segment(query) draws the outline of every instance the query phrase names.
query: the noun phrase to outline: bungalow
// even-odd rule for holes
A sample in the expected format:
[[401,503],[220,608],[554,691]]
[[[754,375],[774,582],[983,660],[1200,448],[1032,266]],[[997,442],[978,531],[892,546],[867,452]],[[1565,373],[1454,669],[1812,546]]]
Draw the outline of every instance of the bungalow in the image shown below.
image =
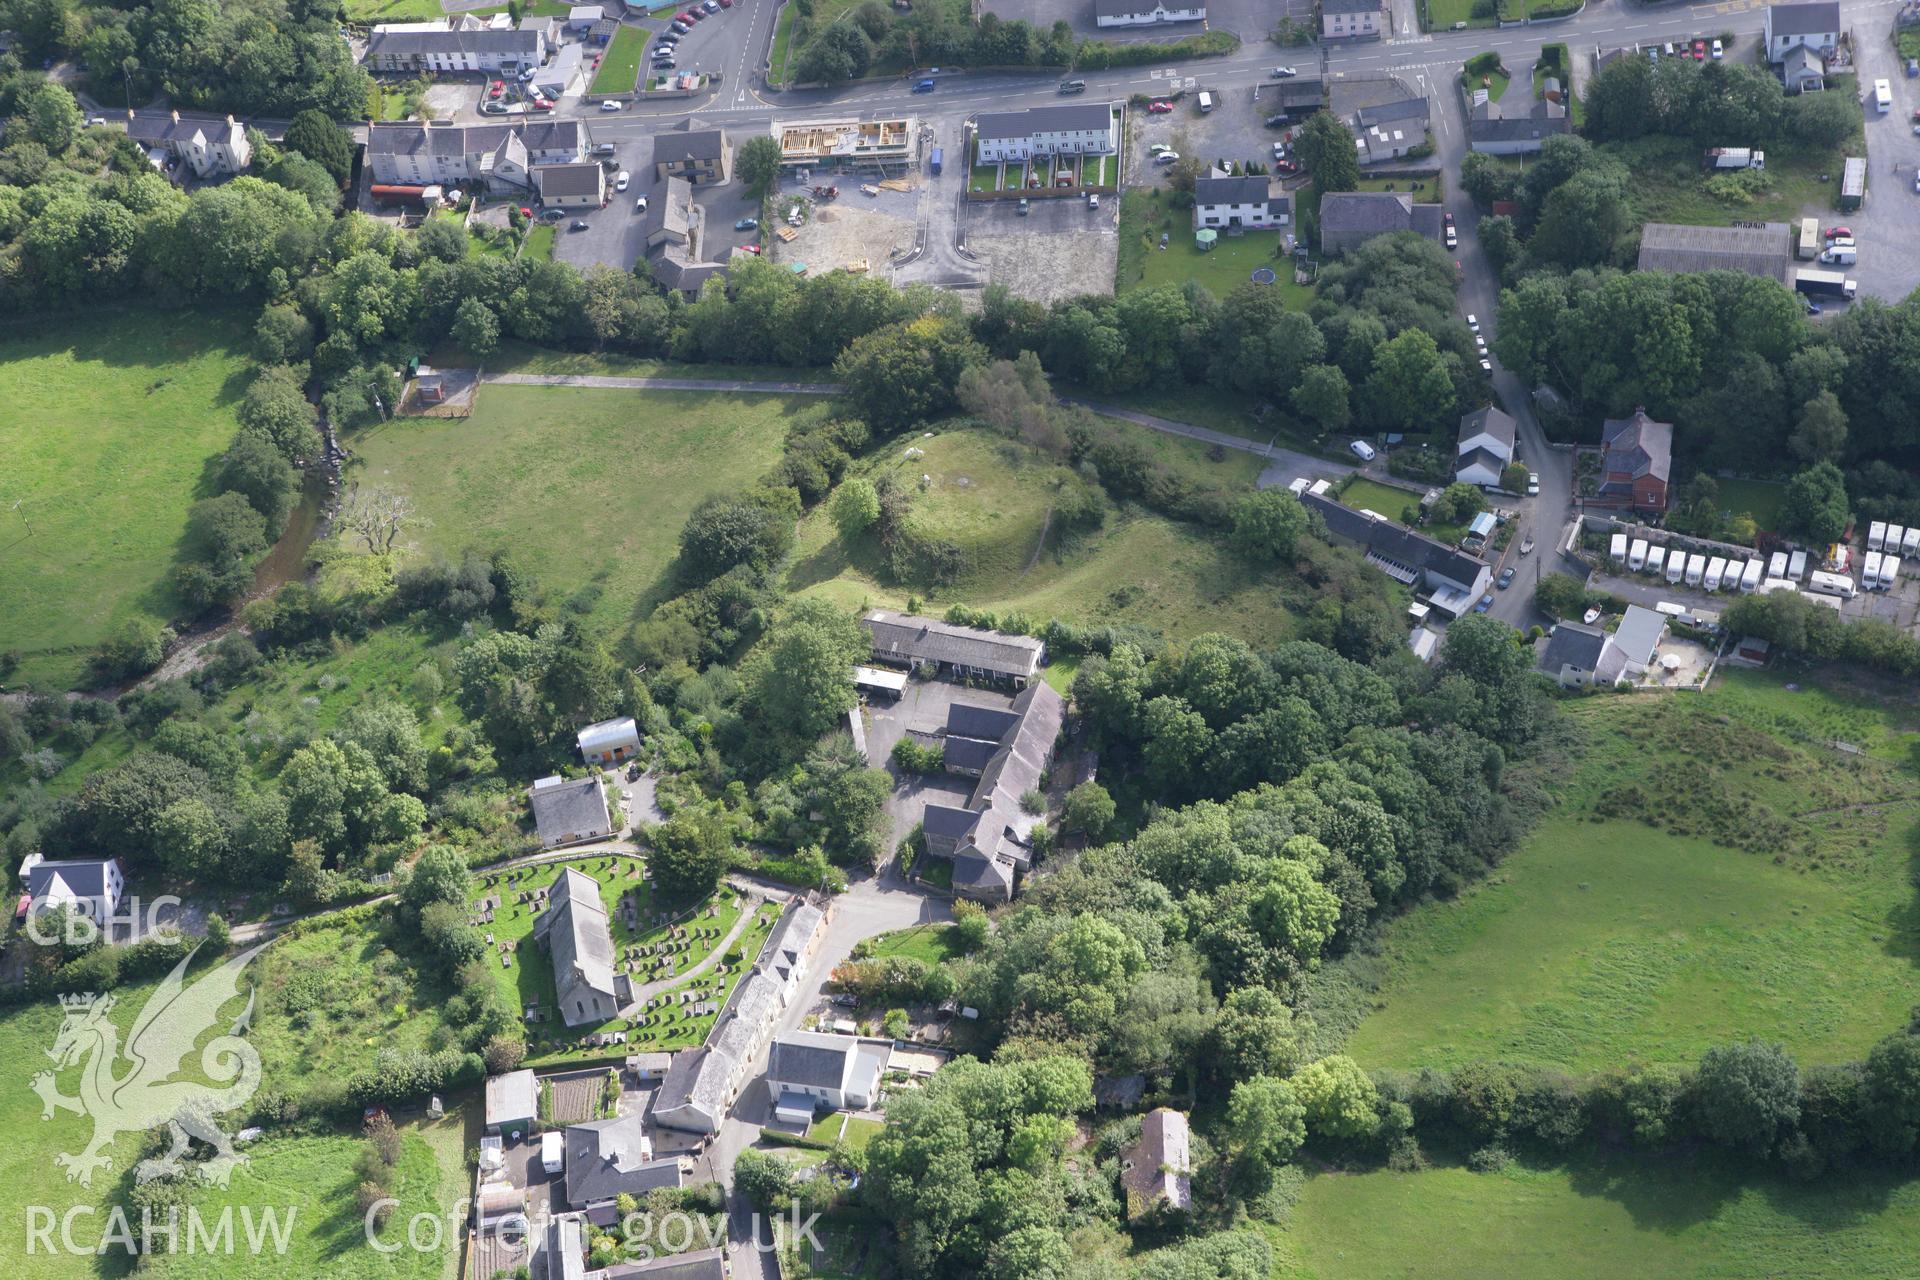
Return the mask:
[[1061,155],[1098,155],[1114,153],[1118,148],[1117,118],[1111,103],[1101,102],[1042,106],[1019,111],[982,113],[977,119],[975,134],[979,163],[1023,162],[1037,157]]
[[1365,39],[1382,37],[1386,30],[1386,20],[1380,0],[1320,0],[1322,35],[1323,39]]
[[1489,587],[1493,570],[1482,560],[1372,513],[1349,508],[1323,493],[1306,490],[1299,495],[1302,502],[1321,516],[1329,537],[1363,550],[1366,561],[1403,584],[1427,591],[1431,607],[1453,618],[1462,615]]
[[537,780],[527,793],[542,847],[549,848],[604,838],[612,834],[614,824],[600,775],[596,773],[582,779],[566,780],[556,775]]
[[125,887],[124,870],[118,858],[57,860],[47,860],[37,852],[28,855],[20,865],[19,876],[24,888],[28,914],[64,907],[104,927],[111,921],[123,899]]
[[1208,15],[1206,5],[1195,0],[1183,0],[1171,6],[1160,0],[1094,0],[1095,25],[1100,28],[1139,26],[1170,22],[1204,21]]
[[538,166],[532,170],[536,192],[544,206],[561,208],[600,208],[606,201],[606,172],[599,163],[592,161],[579,161],[565,164]]
[[1497,406],[1489,406],[1461,417],[1456,453],[1456,481],[1487,487],[1498,487],[1504,471],[1514,460],[1516,421]]
[[1672,424],[1652,420],[1641,406],[1629,418],[1603,421],[1602,442],[1605,451],[1599,484],[1590,501],[1596,505],[1650,512],[1663,512],[1668,504],[1673,429]]
[[1141,1138],[1121,1152],[1121,1181],[1125,1194],[1128,1219],[1142,1219],[1162,1207],[1183,1212],[1191,1207],[1190,1133],[1186,1115],[1162,1106],[1142,1117]]
[[792,1124],[808,1124],[821,1104],[830,1110],[871,1108],[879,1098],[879,1083],[892,1049],[892,1040],[797,1030],[773,1037],[765,1076],[777,1119]]
[[598,881],[569,867],[563,869],[551,886],[547,909],[537,917],[532,934],[535,943],[546,947],[550,953],[561,1017],[568,1027],[604,1022],[613,1017],[630,995],[630,983],[624,974],[615,974],[613,944]]
[[682,125],[654,138],[653,162],[656,180],[676,177],[684,179],[693,186],[708,186],[724,184],[730,179],[731,147],[725,129],[693,129],[690,116]]
[[573,1210],[590,1213],[613,1206],[620,1195],[629,1195],[644,1204],[650,1192],[659,1189],[678,1189],[684,1182],[684,1169],[678,1155],[656,1159],[641,1116],[637,1114],[567,1126],[564,1135],[564,1182],[566,1202]]
[[127,111],[127,137],[151,154],[162,153],[174,160],[185,162],[197,177],[204,179],[220,174],[239,174],[251,166],[251,145],[246,136],[246,130],[231,114],[224,117],[183,117],[180,112]]
[[638,754],[640,747],[640,737],[635,720],[631,717],[620,717],[588,725],[577,732],[577,743],[582,756],[588,763],[602,766],[620,763]]
[[1374,164],[1401,158],[1426,145],[1430,118],[1430,104],[1428,98],[1421,97],[1361,108],[1355,112],[1352,123],[1358,162],[1362,164]]
[[1780,63],[1780,72],[1785,90],[1795,93],[1825,90],[1826,65],[1822,56],[1808,46],[1802,45],[1792,48]]
[[875,662],[908,669],[926,663],[956,677],[982,677],[1023,685],[1036,675],[1046,653],[1043,640],[955,625],[938,620],[876,609],[863,616],[861,623],[871,637]]
[[484,1126],[488,1132],[527,1131],[538,1112],[538,1087],[534,1072],[530,1068],[487,1077],[484,1092]]
[[1822,0],[1814,3],[1790,3],[1769,5],[1766,11],[1764,31],[1766,56],[1769,63],[1781,64],[1793,49],[1805,47],[1817,54],[1824,54],[1837,48],[1842,29],[1841,7],[1837,0]]
[[1380,235],[1410,231],[1438,242],[1442,237],[1444,223],[1442,206],[1436,203],[1415,203],[1409,194],[1394,192],[1366,193],[1358,192],[1329,193],[1322,198],[1320,214],[1323,253],[1329,255],[1344,253]]
[[1229,177],[1209,176],[1196,180],[1194,191],[1194,224],[1196,229],[1215,228],[1272,229],[1291,224],[1292,199],[1277,180],[1262,176]]

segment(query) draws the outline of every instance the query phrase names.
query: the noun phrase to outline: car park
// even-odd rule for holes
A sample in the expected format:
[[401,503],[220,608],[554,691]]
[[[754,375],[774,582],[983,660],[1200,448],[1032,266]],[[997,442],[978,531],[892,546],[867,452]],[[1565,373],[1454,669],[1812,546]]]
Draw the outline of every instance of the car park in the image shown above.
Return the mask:
[[1149,102],[1148,107],[1149,114],[1166,114],[1173,112],[1173,106],[1171,102],[1164,100],[1154,100]]

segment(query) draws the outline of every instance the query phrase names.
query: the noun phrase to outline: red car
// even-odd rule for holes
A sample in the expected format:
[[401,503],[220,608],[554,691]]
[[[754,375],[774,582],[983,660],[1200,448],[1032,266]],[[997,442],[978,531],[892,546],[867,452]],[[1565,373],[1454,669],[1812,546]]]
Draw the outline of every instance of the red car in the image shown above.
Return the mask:
[[690,26],[699,20],[699,16],[690,11],[683,11],[677,14],[675,20]]
[[1824,233],[1825,238],[1829,240],[1842,237],[1852,238],[1853,233],[1849,227],[1843,226],[1835,226],[1827,229]]
[[1697,39],[1693,42],[1691,50],[1694,60],[1707,60],[1707,45],[1705,39]]
[[1287,159],[1280,159],[1275,162],[1274,167],[1277,173],[1284,175],[1291,175],[1300,171],[1299,165],[1294,161]]
[[1149,103],[1148,109],[1151,114],[1166,114],[1173,112],[1173,106],[1170,102],[1163,100],[1154,100]]
[[500,97],[503,91],[503,86],[500,81],[495,81],[490,84],[487,95],[491,99],[496,99]]
[[733,6],[734,0],[717,0],[722,8],[730,8]]
[[554,105],[550,100],[544,99],[536,99],[530,105],[531,109],[537,111],[551,111]]

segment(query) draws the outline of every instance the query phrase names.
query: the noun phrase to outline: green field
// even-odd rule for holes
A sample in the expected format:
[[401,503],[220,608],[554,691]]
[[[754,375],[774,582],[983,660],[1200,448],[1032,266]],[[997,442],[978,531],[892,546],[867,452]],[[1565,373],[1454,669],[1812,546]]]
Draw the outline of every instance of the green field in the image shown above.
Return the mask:
[[[1088,624],[1126,622],[1156,628],[1173,637],[1223,630],[1257,643],[1270,642],[1292,629],[1288,595],[1305,591],[1299,582],[1245,564],[1208,531],[1134,507],[1110,514],[1103,528],[1064,539],[1048,525],[1047,482],[1059,469],[981,431],[951,430],[913,442],[926,454],[907,463],[888,451],[859,465],[869,472],[892,466],[933,477],[913,516],[924,528],[955,538],[969,554],[969,569],[956,585],[940,588],[891,582],[877,549],[864,540],[851,549],[839,537],[823,506],[802,520],[788,588],[851,607],[866,603],[902,608],[909,592],[918,592],[934,611],[954,601],[997,610],[1014,609]],[[1119,423],[1173,469],[1231,489],[1250,488],[1260,466],[1253,456],[1225,450],[1221,462],[1210,461],[1205,445]]]
[[552,260],[556,231],[555,227],[549,223],[540,223],[528,229],[521,251],[521,256],[527,260],[537,262]]
[[[502,899],[492,923],[475,927],[492,936],[488,960],[513,1008],[537,1004],[551,1014],[555,1007],[555,990],[550,957],[529,939],[538,914],[531,904],[514,901],[518,893],[552,885],[563,864],[590,876],[599,884],[617,950],[630,945],[653,945],[669,939],[668,925],[653,920],[657,911],[650,883],[638,875],[642,863],[638,858],[601,856],[478,877],[475,899],[489,894]],[[550,1017],[528,1026],[530,1063],[561,1063],[584,1052],[576,1043],[582,1037],[601,1030],[626,1030],[630,1032],[629,1052],[687,1047],[701,1043],[715,1015],[692,1016],[676,1004],[645,1019],[568,1027]],[[732,929],[740,914],[731,894],[721,893],[713,899],[714,916],[701,907],[693,917],[676,916],[675,920],[696,934],[677,955],[681,973],[705,960]],[[737,963],[724,975],[713,969],[668,990],[669,997],[694,985],[713,993],[710,998],[722,1002],[746,967]],[[733,945],[748,962],[756,955],[778,912],[765,907]],[[629,929],[617,907],[621,896],[637,894],[640,930]],[[632,972],[635,986],[655,979],[645,968]],[[500,946],[512,946],[512,964],[499,965]]]
[[955,945],[951,925],[942,923],[916,926],[872,938],[864,954],[873,958],[904,956],[923,960],[930,964],[941,964],[962,954]]
[[643,28],[623,25],[615,33],[590,84],[589,94],[625,94],[634,92],[639,77],[640,65],[651,35]]
[[1762,531],[1777,530],[1780,510],[1784,502],[1786,489],[1783,484],[1771,481],[1744,479],[1718,479],[1721,509],[1732,515],[1746,514],[1751,516]]
[[[1914,1000],[1920,929],[1914,910],[1915,849],[1920,846],[1920,794],[1912,770],[1917,705],[1910,690],[1817,688],[1802,674],[1798,690],[1771,676],[1724,670],[1706,696],[1591,700],[1569,708],[1592,741],[1557,810],[1487,881],[1457,901],[1424,906],[1384,931],[1384,981],[1347,1049],[1367,1067],[1442,1065],[1490,1057],[1592,1070],[1633,1061],[1689,1063],[1711,1044],[1753,1036],[1780,1041],[1806,1063],[1855,1058],[1905,1020]],[[1858,745],[1864,754],[1841,753],[1827,744],[1837,738]]]
[[1920,1252],[1920,1182],[1889,1175],[1832,1176],[1813,1184],[1755,1177],[1751,1171],[1683,1157],[1671,1162],[1593,1160],[1547,1171],[1512,1167],[1492,1176],[1447,1166],[1416,1173],[1323,1174],[1308,1179],[1285,1227],[1268,1229],[1281,1261],[1273,1274],[1286,1280],[1486,1280],[1490,1277],[1553,1277],[1557,1280],[1619,1280],[1623,1277],[1699,1280],[1792,1276],[1793,1280],[1857,1280],[1861,1277],[1911,1275]]
[[[1859,138],[1832,150],[1816,151],[1793,145],[1769,146],[1764,189],[1750,198],[1723,198],[1710,194],[1705,184],[1710,176],[1700,173],[1698,149],[1681,139],[1653,138],[1622,144],[1610,144],[1599,149],[1622,160],[1632,172],[1631,188],[1637,220],[1723,226],[1732,220],[1791,221],[1810,214],[1819,215],[1835,209],[1842,163],[1846,154],[1858,154]],[[1823,184],[1822,173],[1832,178]]]
[[[1312,298],[1312,287],[1294,283],[1290,261],[1283,256],[1281,231],[1249,231],[1238,236],[1220,235],[1211,250],[1203,252],[1195,244],[1191,212],[1173,209],[1147,191],[1131,190],[1122,197],[1116,291],[1181,284],[1190,279],[1199,281],[1219,298],[1250,282],[1251,271],[1261,267],[1276,270],[1277,280],[1271,287],[1280,291],[1291,309],[1304,310]],[[1168,235],[1168,248],[1161,249],[1156,246],[1163,231]]]
[[211,494],[210,465],[232,440],[248,365],[245,326],[221,312],[196,315],[192,323],[162,312],[112,310],[5,330],[0,342],[0,459],[0,651],[18,650],[23,662],[10,683],[44,680],[66,688],[81,679],[89,652],[117,626],[135,615],[166,621],[182,608],[169,578],[190,505]]
[[685,517],[706,495],[744,490],[776,461],[791,417],[821,405],[817,397],[492,385],[481,388],[474,414],[468,419],[398,419],[357,435],[351,443],[360,461],[349,478],[410,494],[425,521],[413,534],[415,549],[457,553],[466,548],[509,548],[544,588],[609,631],[624,628],[670,587],[669,572]]
[[[682,363],[637,357],[614,352],[588,353],[560,351],[528,345],[514,340],[505,340],[487,363],[488,372],[645,377],[709,378],[727,380],[831,382],[831,373],[824,369],[770,365]],[[432,363],[457,364],[458,348],[448,346],[444,356],[437,349]]]

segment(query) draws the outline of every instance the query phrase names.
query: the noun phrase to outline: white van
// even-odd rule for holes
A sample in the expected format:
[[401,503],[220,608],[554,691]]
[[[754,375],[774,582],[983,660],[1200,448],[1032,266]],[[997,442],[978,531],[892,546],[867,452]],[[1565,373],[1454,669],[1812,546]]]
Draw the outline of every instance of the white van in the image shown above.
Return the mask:
[[1197,97],[1199,109],[1203,114],[1210,113],[1214,108],[1214,99],[1209,91],[1200,91]]
[[558,1130],[552,1130],[543,1134],[541,1140],[541,1160],[543,1170],[550,1175],[562,1172],[564,1165],[564,1133]]
[[1857,251],[1853,248],[1833,248],[1822,252],[1819,256],[1819,262],[1832,265],[1852,266],[1857,264]]
[[1376,450],[1368,443],[1362,440],[1355,440],[1350,442],[1349,449],[1354,456],[1364,462],[1373,460],[1376,456]]
[[1873,96],[1877,111],[1883,114],[1889,112],[1892,106],[1892,98],[1889,79],[1881,78],[1873,81]]

